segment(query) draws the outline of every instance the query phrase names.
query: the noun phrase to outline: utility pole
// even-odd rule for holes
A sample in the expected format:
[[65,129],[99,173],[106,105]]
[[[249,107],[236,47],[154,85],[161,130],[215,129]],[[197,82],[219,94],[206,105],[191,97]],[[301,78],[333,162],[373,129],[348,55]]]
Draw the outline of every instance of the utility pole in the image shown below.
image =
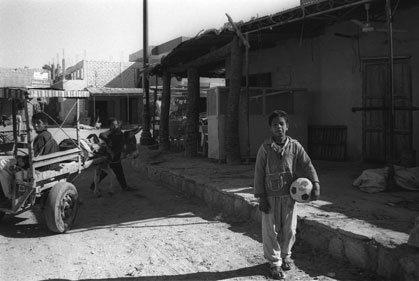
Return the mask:
[[140,143],[142,145],[150,145],[155,144],[151,136],[150,129],[150,121],[149,96],[149,80],[148,74],[149,70],[148,67],[148,29],[147,0],[143,0],[143,93],[145,94],[144,115],[143,126],[143,130],[141,134]]

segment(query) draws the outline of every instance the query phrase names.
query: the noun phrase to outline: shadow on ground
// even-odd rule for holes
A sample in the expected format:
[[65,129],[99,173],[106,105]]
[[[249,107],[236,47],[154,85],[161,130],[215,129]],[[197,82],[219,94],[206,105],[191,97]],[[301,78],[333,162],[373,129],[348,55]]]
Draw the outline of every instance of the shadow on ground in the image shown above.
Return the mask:
[[[105,178],[103,182],[103,196],[99,198],[94,195],[88,188],[92,179],[93,171],[83,172],[74,183],[78,189],[81,202],[75,222],[72,228],[68,233],[83,232],[100,229],[115,228],[130,228],[153,227],[157,229],[160,226],[134,225],[141,221],[154,222],[162,219],[178,217],[184,218],[191,217],[201,217],[209,222],[219,223],[214,220],[215,214],[208,217],[207,212],[202,211],[202,202],[196,198],[190,198],[187,201],[183,194],[177,193],[163,187],[159,187],[155,190],[148,188],[147,183],[149,181],[125,165],[127,181],[137,190],[128,192],[122,191],[118,185],[114,186],[115,194],[112,196],[106,193],[106,188],[109,183],[109,178]],[[0,230],[0,235],[7,237],[19,238],[42,237],[55,235],[47,229],[43,214],[39,207],[16,216],[6,215],[1,222],[2,226]],[[163,189],[165,193],[171,193],[171,196],[164,197],[160,195]],[[163,205],[166,207],[158,208]]]
[[[174,275],[155,276],[133,277],[106,278],[102,279],[79,279],[79,281],[120,281],[145,281],[176,280],[221,280],[235,278],[244,278],[256,275],[260,275],[260,272],[264,272],[268,275],[268,268],[266,264],[262,264],[255,266],[228,271],[218,272],[199,272],[186,274]],[[68,279],[47,279],[41,281],[71,281]]]
[[[229,222],[229,218],[221,217],[218,210],[204,211],[205,204],[202,199],[187,196],[164,187],[149,184],[149,180],[132,168],[125,165],[128,183],[137,190],[130,192],[126,192],[116,189],[116,193],[112,197],[106,194],[100,198],[95,197],[88,188],[92,179],[92,173],[82,173],[75,183],[79,191],[82,202],[77,219],[69,234],[84,232],[100,229],[125,228],[139,229],[144,228],[152,228],[159,232],[159,227],[176,226],[165,224],[160,226],[157,222],[166,218],[183,218],[200,217],[205,220],[204,224],[216,224],[224,222],[228,223],[231,231],[245,235],[257,241],[262,242],[259,224],[252,222]],[[347,264],[335,261],[326,255],[315,250],[299,242],[298,237],[293,256],[298,268],[287,273],[291,281],[305,273],[315,280],[319,276],[329,276],[336,280],[375,280],[372,276]],[[176,275],[134,277],[128,276],[117,278],[91,279],[79,279],[83,280],[216,280],[235,278],[242,278],[247,281],[250,276],[264,276],[269,280],[269,272],[266,263],[230,271],[216,272],[200,272]],[[34,210],[33,217],[6,217],[0,230],[0,235],[16,238],[41,237],[52,235],[43,223],[42,215],[39,210]],[[162,192],[168,196],[161,196]],[[197,224],[195,221],[188,224]],[[108,183],[105,179],[104,186]]]

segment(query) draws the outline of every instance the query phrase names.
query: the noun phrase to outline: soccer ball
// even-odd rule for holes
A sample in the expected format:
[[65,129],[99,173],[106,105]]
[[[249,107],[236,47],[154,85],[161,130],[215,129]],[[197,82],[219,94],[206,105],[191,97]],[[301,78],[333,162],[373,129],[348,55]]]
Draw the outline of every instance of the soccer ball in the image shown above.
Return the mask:
[[297,178],[291,185],[290,190],[290,194],[293,199],[298,202],[302,203],[306,203],[310,201],[310,197],[312,189],[313,186],[311,181],[309,179],[305,178]]

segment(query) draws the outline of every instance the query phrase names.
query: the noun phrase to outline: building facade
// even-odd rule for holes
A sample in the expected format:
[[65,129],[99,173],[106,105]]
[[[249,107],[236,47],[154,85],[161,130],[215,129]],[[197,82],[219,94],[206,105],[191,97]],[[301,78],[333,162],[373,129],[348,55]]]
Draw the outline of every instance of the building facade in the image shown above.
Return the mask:
[[[91,97],[83,102],[80,107],[81,119],[80,121],[88,125],[94,125],[97,121],[106,126],[110,117],[115,117],[123,121],[123,125],[142,124],[142,92],[139,86],[141,72],[141,67],[139,63],[131,62],[117,62],[86,60],[82,60],[75,65],[67,68],[66,71],[65,79],[59,78],[58,82],[53,86],[60,89],[73,90],[87,89],[91,94]],[[58,111],[61,118],[65,118],[66,108],[73,106],[74,101],[70,99],[55,102],[60,108]],[[69,115],[67,123],[72,123],[74,118]]]

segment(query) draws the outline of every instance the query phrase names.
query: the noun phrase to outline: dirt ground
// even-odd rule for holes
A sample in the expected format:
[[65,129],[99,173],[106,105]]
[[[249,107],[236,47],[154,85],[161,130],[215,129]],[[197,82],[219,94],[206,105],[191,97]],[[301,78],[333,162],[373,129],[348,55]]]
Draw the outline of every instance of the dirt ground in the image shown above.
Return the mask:
[[[183,195],[149,181],[128,163],[124,163],[127,179],[130,185],[138,190],[130,192],[122,192],[116,185],[116,193],[112,196],[105,193],[102,198],[97,198],[87,189],[93,177],[93,170],[84,171],[74,182],[79,191],[82,201],[74,227],[66,234],[52,234],[47,230],[39,210],[22,214],[16,217],[6,216],[0,225],[0,281],[62,280],[269,280],[269,273],[262,254],[262,247],[259,227],[253,223],[243,222],[231,222],[215,210],[208,209],[203,202],[195,198],[187,198]],[[376,280],[374,276],[358,270],[346,264],[339,263],[297,242],[294,253],[296,268],[289,272],[287,280]],[[109,182],[105,179],[104,186]]]

